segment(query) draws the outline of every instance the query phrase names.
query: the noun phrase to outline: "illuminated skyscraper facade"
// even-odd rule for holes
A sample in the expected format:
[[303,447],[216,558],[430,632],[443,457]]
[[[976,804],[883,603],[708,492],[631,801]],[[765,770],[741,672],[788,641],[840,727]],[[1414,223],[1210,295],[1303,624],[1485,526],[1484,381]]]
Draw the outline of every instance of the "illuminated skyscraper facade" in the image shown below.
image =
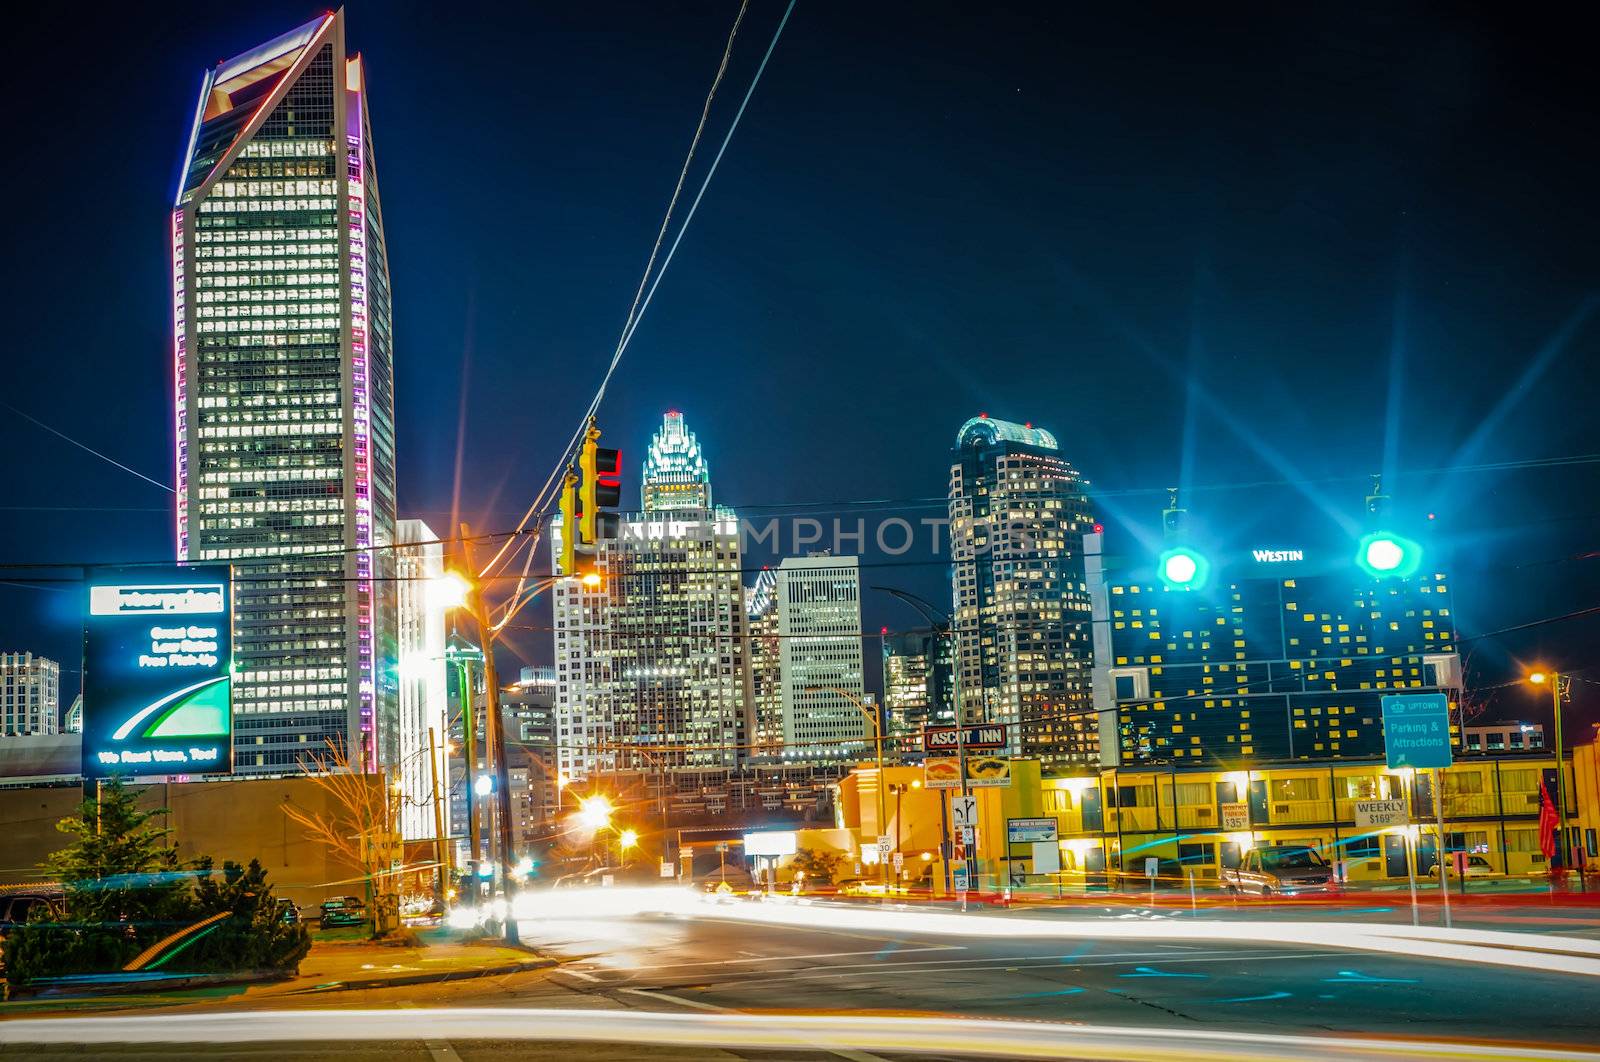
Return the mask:
[[751,712],[753,727],[752,756],[761,759],[776,757],[782,750],[783,736],[782,658],[777,595],[777,572],[765,566],[757,575],[756,581],[746,592],[746,607],[749,635],[749,662],[751,678]]
[[882,640],[882,670],[884,686],[884,711],[895,747],[903,754],[918,755],[922,752],[922,731],[928,724],[948,724],[953,722],[952,639],[934,629],[883,635]]
[[[619,514],[617,534],[597,542],[596,559],[605,582],[597,589],[584,588],[576,579],[563,579],[554,586],[557,733],[560,769],[570,778],[584,778],[600,771],[733,767],[741,760],[750,733],[746,609],[742,584],[738,519],[730,510],[710,508],[710,479],[697,443],[676,411],[668,413],[645,462],[641,512]],[[559,570],[560,542],[566,530],[558,521],[552,529],[552,570]]]
[[962,425],[953,457],[948,494],[952,566],[953,624],[957,635],[962,719],[1010,724],[1009,750],[1056,765],[1097,761],[1099,750],[1090,698],[1090,601],[1084,571],[1083,536],[1093,528],[1083,479],[1059,453],[1055,437],[1044,429],[980,416]]
[[52,735],[59,733],[60,666],[56,661],[28,652],[0,652],[0,737]]
[[791,762],[817,762],[861,757],[867,750],[875,729],[863,710],[865,700],[860,608],[860,577],[857,557],[820,555],[785,558],[777,570],[778,632],[781,678],[783,758]]
[[368,769],[398,760],[394,594],[395,464],[391,295],[361,57],[346,53],[343,11],[329,13],[206,72],[199,95],[171,223],[177,556],[182,560],[230,562],[235,571],[235,763],[238,773],[285,773],[333,739]]
[[446,744],[448,740],[449,710],[444,609],[431,588],[445,574],[443,544],[424,521],[411,519],[398,521],[396,559],[399,744],[398,774],[404,796],[400,806],[401,834],[407,840],[433,839],[437,831],[433,810],[433,779],[448,779]]
[[642,484],[642,509],[655,512],[682,509],[703,511],[712,509],[711,490],[708,468],[695,435],[686,429],[681,411],[671,410],[666,413],[661,427],[652,438],[643,467]]

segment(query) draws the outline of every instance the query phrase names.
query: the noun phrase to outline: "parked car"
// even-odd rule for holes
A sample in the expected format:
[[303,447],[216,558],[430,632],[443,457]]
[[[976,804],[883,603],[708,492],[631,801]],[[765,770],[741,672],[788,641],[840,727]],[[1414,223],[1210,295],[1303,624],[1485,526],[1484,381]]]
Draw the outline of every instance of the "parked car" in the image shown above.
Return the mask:
[[12,927],[25,923],[37,908],[44,907],[60,913],[62,894],[45,889],[31,889],[0,893],[0,940],[4,939]]
[[332,898],[323,902],[320,907],[319,928],[325,929],[342,926],[362,925],[368,920],[368,914],[364,900],[351,896]]
[[279,898],[278,903],[280,921],[286,924],[296,924],[302,921],[301,911],[293,901],[285,898]]
[[[1486,858],[1480,855],[1468,854],[1464,875],[1468,879],[1499,876]],[[1462,875],[1457,871],[1453,858],[1448,857],[1443,865],[1449,876],[1458,878]],[[1434,876],[1439,876],[1441,866],[1437,861],[1429,872]]]
[[1224,887],[1234,893],[1254,892],[1262,896],[1281,895],[1287,896],[1332,891],[1336,888],[1333,879],[1333,869],[1315,850],[1305,846],[1283,845],[1270,845],[1252,849],[1245,854],[1237,868],[1222,870],[1221,877]]

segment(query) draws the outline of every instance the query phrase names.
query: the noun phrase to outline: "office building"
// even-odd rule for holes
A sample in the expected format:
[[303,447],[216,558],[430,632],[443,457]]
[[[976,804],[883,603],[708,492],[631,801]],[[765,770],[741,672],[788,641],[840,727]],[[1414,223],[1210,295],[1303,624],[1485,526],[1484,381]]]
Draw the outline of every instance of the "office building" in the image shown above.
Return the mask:
[[783,748],[783,707],[781,646],[777,592],[777,572],[769,567],[763,567],[752,586],[746,590],[746,608],[749,636],[749,663],[751,678],[752,758],[765,761],[778,756]]
[[13,737],[55,735],[61,732],[59,717],[60,683],[60,667],[57,662],[30,652],[2,652],[0,656],[0,737]]
[[509,751],[509,779],[511,787],[514,843],[518,854],[527,854],[551,841],[555,833],[554,822],[560,799],[560,778],[556,754],[556,670],[550,667],[523,667],[519,681],[501,695]]
[[652,438],[643,466],[641,483],[642,509],[649,512],[661,512],[673,510],[708,511],[712,509],[710,476],[704,455],[694,434],[686,429],[681,411],[669,410],[664,417],[663,425]]
[[[653,438],[644,467],[641,511],[620,514],[615,535],[597,542],[596,563],[604,578],[600,588],[587,588],[570,578],[554,584],[556,699],[560,771],[577,780],[602,771],[730,767],[739,761],[750,731],[746,609],[740,573],[741,550],[737,517],[727,509],[709,507],[711,491],[706,462],[681,415],[673,410]],[[552,530],[552,566],[558,570],[563,529],[558,520]]]
[[954,723],[952,639],[940,632],[925,630],[882,635],[884,711],[895,748],[903,755],[921,755],[922,733],[926,726]]
[[1096,661],[1094,682],[1105,765],[1127,767],[1145,764],[1202,765],[1246,770],[1253,763],[1383,757],[1382,698],[1385,694],[1444,692],[1457,714],[1461,671],[1456,645],[1450,581],[1436,565],[1375,577],[1356,563],[1357,542],[1336,540],[1237,546],[1192,544],[1172,546],[1153,558],[1136,547],[1107,551],[1099,534],[1088,537],[1089,576],[1095,611]]
[[788,762],[813,762],[857,758],[869,752],[878,724],[867,716],[864,683],[860,605],[860,577],[857,557],[815,554],[802,558],[784,558],[776,572],[783,757]]
[[235,770],[241,774],[291,773],[332,739],[367,770],[395,762],[400,754],[395,667],[395,449],[390,285],[362,58],[346,51],[344,15],[337,10],[220,64],[203,74],[170,223],[173,335],[177,558],[231,563],[235,578],[234,655]]
[[962,719],[1008,724],[1011,753],[1037,757],[1047,766],[1090,762],[1098,752],[1089,689],[1091,657],[1088,592],[1084,576],[1082,539],[1093,527],[1083,479],[1059,453],[1056,438],[1046,430],[980,415],[962,425],[953,456],[948,498],[953,608]]
[[395,555],[397,622],[399,749],[398,774],[404,797],[401,807],[401,829],[404,840],[432,839],[437,831],[433,810],[434,785],[448,785],[447,752],[449,712],[445,614],[434,587],[444,573],[443,544],[425,522],[415,519],[398,521]]
[[1469,724],[1463,728],[1463,743],[1465,751],[1471,753],[1490,753],[1535,751],[1545,749],[1544,730],[1543,724],[1521,721],[1508,721],[1493,723]]

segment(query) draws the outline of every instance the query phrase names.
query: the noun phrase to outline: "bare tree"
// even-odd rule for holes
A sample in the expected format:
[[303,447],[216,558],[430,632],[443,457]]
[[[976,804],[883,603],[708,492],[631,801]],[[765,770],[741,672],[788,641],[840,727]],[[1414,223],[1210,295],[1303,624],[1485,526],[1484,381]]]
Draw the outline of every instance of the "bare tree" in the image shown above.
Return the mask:
[[315,812],[288,802],[282,805],[285,814],[304,829],[306,838],[322,845],[337,860],[361,874],[365,881],[374,937],[387,933],[398,925],[397,878],[392,869],[397,830],[396,809],[381,775],[365,775],[353,764],[342,743],[327,740],[327,754],[312,754],[299,762],[303,773],[328,796],[332,813]]

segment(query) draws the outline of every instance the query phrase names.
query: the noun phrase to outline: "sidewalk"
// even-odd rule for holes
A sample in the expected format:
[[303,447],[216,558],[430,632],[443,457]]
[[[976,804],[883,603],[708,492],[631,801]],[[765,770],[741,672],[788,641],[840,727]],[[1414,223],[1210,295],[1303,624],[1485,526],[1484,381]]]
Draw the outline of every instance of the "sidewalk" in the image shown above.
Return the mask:
[[419,933],[419,945],[399,945],[363,941],[315,943],[293,980],[253,987],[251,996],[321,992],[432,983],[522,972],[556,966],[555,960],[542,957],[531,950],[514,948],[489,941],[462,941],[452,932],[435,930]]

